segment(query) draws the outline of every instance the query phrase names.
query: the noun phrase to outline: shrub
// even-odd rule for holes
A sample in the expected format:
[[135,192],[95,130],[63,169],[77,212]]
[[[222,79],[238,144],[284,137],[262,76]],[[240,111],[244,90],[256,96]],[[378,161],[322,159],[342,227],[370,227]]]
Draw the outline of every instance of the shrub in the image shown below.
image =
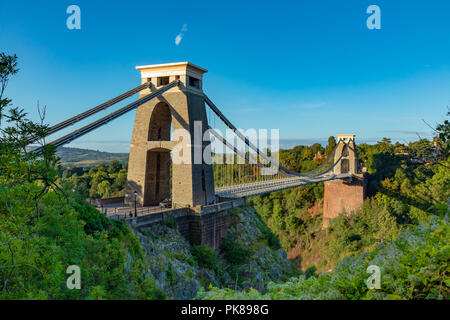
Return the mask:
[[170,283],[174,282],[175,278],[174,269],[173,271],[172,263],[169,262],[167,271],[166,272],[167,279]]
[[249,255],[249,251],[245,248],[240,245],[230,237],[226,237],[228,238],[224,238],[222,243],[221,250],[226,260],[232,264],[237,264],[237,265],[245,263],[247,260]]
[[317,270],[315,266],[313,266],[309,267],[305,272],[305,275],[306,279],[307,279],[313,276],[317,276],[316,273]]
[[217,266],[217,261],[216,252],[211,248],[205,245],[196,245],[198,246],[193,246],[191,249],[191,253],[192,255],[195,259],[200,267],[210,269],[215,269]]
[[263,233],[263,237],[266,239],[268,244],[271,249],[276,250],[280,249],[281,247],[280,241],[278,236],[273,233],[265,224],[261,231]]

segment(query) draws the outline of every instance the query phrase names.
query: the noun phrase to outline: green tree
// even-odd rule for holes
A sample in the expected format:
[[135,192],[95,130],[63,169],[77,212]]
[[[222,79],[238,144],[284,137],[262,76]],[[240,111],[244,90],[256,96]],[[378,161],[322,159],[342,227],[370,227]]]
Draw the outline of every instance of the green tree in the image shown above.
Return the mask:
[[0,126],[2,123],[3,111],[11,104],[11,100],[3,96],[9,80],[11,76],[16,74],[19,70],[17,67],[17,55],[8,55],[2,52],[0,55]]
[[115,160],[109,165],[108,169],[107,169],[110,174],[114,173],[118,173],[122,168],[122,164],[119,161]]
[[330,136],[328,139],[328,144],[326,148],[326,156],[329,156],[336,146],[337,144],[336,140],[334,136]]
[[100,182],[97,187],[97,192],[104,198],[110,197],[111,195],[111,186],[109,182],[110,181],[104,180]]
[[[446,158],[450,155],[450,121],[446,119],[443,123],[437,125],[436,129],[435,130],[437,134],[438,142],[443,157]],[[446,117],[450,117],[450,111],[449,107],[446,115],[448,116]]]
[[[85,202],[82,196],[72,191],[74,185],[69,181],[59,178],[60,166],[52,147],[45,146],[41,155],[30,151],[28,145],[29,137],[43,138],[48,132],[48,126],[28,120],[24,111],[11,105],[11,100],[3,97],[4,85],[1,100],[2,106],[0,117],[7,125],[0,128],[0,299],[89,299],[96,298],[109,299],[146,298],[165,297],[154,285],[153,278],[147,276],[141,248],[136,238],[124,223],[108,219],[97,210]],[[69,265],[77,265],[81,268],[82,290],[69,290],[66,286],[66,270]],[[0,54],[1,62],[6,62],[6,67],[2,66],[0,70],[0,79],[6,83],[10,74],[16,74],[17,57]],[[73,174],[75,182],[80,178]]]

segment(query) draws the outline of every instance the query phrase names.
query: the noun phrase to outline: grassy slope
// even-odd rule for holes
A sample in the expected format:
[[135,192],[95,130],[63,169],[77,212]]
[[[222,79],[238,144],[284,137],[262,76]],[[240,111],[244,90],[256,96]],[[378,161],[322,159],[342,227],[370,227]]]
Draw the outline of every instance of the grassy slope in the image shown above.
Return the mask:
[[124,165],[128,161],[129,153],[114,153],[104,152],[86,149],[72,148],[61,147],[57,149],[56,155],[61,158],[61,162],[64,167],[68,167],[75,166],[89,168],[97,165],[104,164],[108,164],[116,159]]

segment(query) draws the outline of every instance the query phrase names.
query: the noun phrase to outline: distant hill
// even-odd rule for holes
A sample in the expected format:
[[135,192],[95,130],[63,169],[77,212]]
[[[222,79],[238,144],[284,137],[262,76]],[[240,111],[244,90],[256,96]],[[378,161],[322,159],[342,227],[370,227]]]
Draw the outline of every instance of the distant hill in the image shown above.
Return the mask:
[[73,148],[61,147],[57,149],[56,154],[61,160],[63,167],[67,167],[76,166],[80,167],[89,168],[101,164],[108,164],[113,161],[117,160],[123,164],[128,163],[129,153],[112,153],[85,149]]

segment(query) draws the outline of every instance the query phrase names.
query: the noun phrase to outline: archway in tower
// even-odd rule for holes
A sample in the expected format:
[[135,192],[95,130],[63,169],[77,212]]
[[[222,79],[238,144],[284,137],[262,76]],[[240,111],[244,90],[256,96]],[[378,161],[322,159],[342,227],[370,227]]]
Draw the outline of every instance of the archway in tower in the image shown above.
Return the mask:
[[342,174],[347,173],[349,173],[350,166],[349,159],[342,159],[341,162],[341,172]]
[[[144,193],[144,206],[148,206],[157,205],[162,202],[170,199],[171,193],[171,171],[172,165],[171,154],[171,150],[163,148],[155,148],[147,151],[146,174],[146,185],[147,187]],[[155,106],[151,116],[148,134],[148,141],[171,141],[172,123],[172,116],[169,106],[164,102],[160,102]]]

